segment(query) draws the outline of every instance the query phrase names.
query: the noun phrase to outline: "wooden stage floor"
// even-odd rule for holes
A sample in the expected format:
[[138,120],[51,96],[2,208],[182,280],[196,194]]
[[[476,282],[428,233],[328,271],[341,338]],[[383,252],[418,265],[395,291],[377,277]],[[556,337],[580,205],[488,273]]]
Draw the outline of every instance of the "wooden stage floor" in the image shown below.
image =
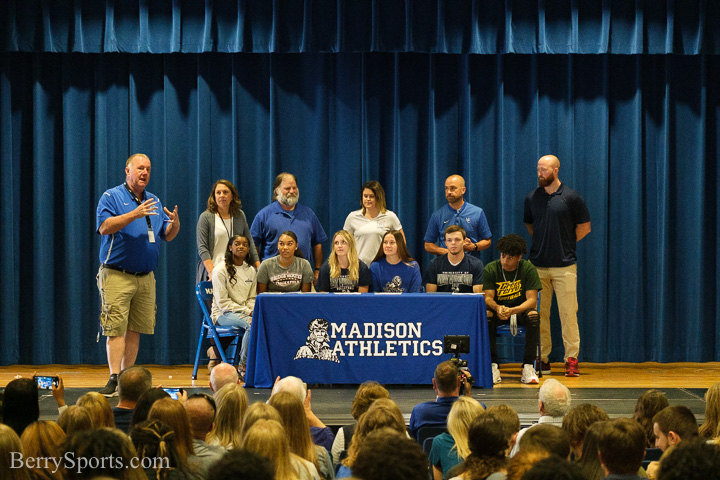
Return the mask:
[[[638,364],[624,363],[610,363],[604,364],[580,363],[581,377],[566,379],[562,363],[553,364],[552,376],[570,388],[573,398],[573,404],[592,403],[605,410],[612,417],[631,416],[638,396],[645,390],[655,388],[664,391],[671,403],[689,406],[701,424],[704,419],[704,394],[708,387],[720,380],[720,362],[704,363],[682,363],[664,364],[647,362]],[[108,375],[107,366],[85,365],[17,365],[0,367],[0,385],[4,386],[17,376],[32,376],[34,372],[40,375],[62,375],[65,384],[67,404],[73,404],[79,396],[91,390],[98,390],[105,385]],[[517,410],[524,425],[537,419],[536,387],[519,383],[520,369],[518,364],[506,364],[501,367],[503,382],[492,389],[473,389],[473,397],[487,405],[506,403]],[[336,426],[352,422],[349,411],[356,385],[317,385],[312,387],[313,410],[327,425]],[[168,387],[183,387],[191,392],[200,391],[209,392],[209,374],[205,365],[200,368],[197,381],[191,381],[192,365],[165,366],[147,365],[153,375],[153,384]],[[431,383],[432,372],[428,372],[428,385],[388,385],[392,397],[398,404],[407,420],[414,404],[434,399]],[[56,419],[56,406],[52,396],[41,397],[41,418]],[[269,389],[248,389],[249,402],[266,401],[270,393]],[[118,398],[111,398],[111,405],[116,405]]]

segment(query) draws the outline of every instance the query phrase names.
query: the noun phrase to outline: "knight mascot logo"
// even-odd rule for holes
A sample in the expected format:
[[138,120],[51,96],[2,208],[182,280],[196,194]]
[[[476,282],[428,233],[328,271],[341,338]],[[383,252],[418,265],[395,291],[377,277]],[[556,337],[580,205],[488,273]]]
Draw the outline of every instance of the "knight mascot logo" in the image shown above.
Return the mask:
[[308,324],[309,334],[306,340],[306,344],[298,349],[294,359],[305,358],[329,361],[340,363],[338,358],[329,345],[330,338],[328,333],[329,325],[327,320],[320,318],[315,318]]

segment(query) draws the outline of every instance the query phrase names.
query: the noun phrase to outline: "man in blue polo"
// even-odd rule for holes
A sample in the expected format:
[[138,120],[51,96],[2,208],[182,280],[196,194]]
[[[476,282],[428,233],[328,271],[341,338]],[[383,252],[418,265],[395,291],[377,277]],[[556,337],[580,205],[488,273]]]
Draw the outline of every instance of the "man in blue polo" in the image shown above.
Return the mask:
[[153,334],[155,325],[155,280],[153,272],[158,263],[160,238],[171,242],[180,230],[177,204],[172,212],[162,206],[158,198],[145,190],[150,178],[151,162],[145,154],[134,154],[127,159],[125,168],[126,180],[123,184],[103,192],[97,208],[96,229],[101,236],[100,263],[97,282],[101,298],[101,312],[100,319],[103,335],[107,337],[106,346],[110,375],[108,383],[99,393],[108,396],[117,396],[117,377],[120,371],[134,365],[139,346],[140,334]]
[[426,252],[440,256],[448,253],[445,242],[444,234],[447,227],[451,225],[460,225],[466,233],[463,246],[463,250],[473,256],[478,257],[479,251],[489,248],[491,244],[491,232],[484,212],[481,208],[464,201],[464,195],[466,191],[465,180],[461,175],[451,175],[445,181],[445,194],[448,204],[433,213],[429,222],[424,239]]
[[262,260],[278,254],[277,242],[283,231],[293,231],[298,239],[298,247],[304,256],[314,267],[314,274],[316,282],[323,261],[322,244],[328,238],[314,212],[308,207],[298,203],[299,197],[299,191],[294,174],[283,172],[278,175],[273,183],[272,203],[259,211],[253,221],[250,231]]

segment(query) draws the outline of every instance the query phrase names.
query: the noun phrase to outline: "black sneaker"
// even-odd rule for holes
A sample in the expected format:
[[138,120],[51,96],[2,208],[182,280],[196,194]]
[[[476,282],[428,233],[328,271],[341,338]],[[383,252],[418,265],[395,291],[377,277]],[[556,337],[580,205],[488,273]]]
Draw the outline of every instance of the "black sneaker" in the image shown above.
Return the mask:
[[551,373],[551,366],[549,362],[550,361],[546,362],[541,362],[541,371],[543,375],[550,375]]
[[109,398],[114,397],[118,395],[117,388],[118,383],[116,377],[110,377],[105,387],[98,392],[102,395]]

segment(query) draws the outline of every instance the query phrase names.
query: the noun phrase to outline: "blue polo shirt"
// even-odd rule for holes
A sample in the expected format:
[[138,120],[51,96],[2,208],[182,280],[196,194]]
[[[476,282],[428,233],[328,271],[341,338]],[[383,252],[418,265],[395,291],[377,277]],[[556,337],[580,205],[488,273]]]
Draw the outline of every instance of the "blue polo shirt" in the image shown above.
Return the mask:
[[[165,224],[170,221],[168,217],[163,211],[163,207],[159,199],[151,193],[144,191],[142,201],[153,199],[157,202],[158,214],[149,216],[154,233],[156,242],[150,244],[148,236],[148,227],[145,218],[135,220],[116,233],[107,235],[101,235],[101,242],[99,256],[100,263],[107,263],[134,272],[153,272],[157,266],[159,255],[159,240],[165,238]],[[137,205],[133,198],[122,184],[104,192],[99,201],[96,216],[96,232],[100,233],[99,228],[106,219],[128,213],[135,209]]]
[[412,409],[409,425],[410,431],[412,436],[417,439],[418,430],[422,427],[435,426],[446,427],[447,423],[447,417],[454,403],[459,398],[456,396],[450,396],[448,397],[439,397],[434,401],[430,401],[418,404]]
[[526,198],[524,204],[524,215],[523,222],[533,226],[532,244],[530,250],[529,259],[536,267],[551,268],[566,267],[576,263],[576,236],[575,229],[578,224],[590,222],[590,215],[583,199],[578,193],[561,183],[558,189],[552,194],[548,194],[543,187],[539,187],[531,192]]
[[315,265],[311,247],[327,240],[327,236],[317,217],[309,207],[298,203],[292,211],[285,211],[277,201],[260,210],[253,221],[250,231],[256,246],[263,259],[269,258],[278,255],[277,242],[283,231],[292,231],[298,237],[298,247],[314,269]]
[[[478,241],[491,238],[492,235],[485,215],[483,209],[467,202],[464,202],[463,206],[458,210],[453,209],[448,203],[438,210],[434,212],[430,219],[424,239],[424,242],[433,243],[445,249],[446,247],[444,236],[444,232],[446,228],[452,225],[458,225],[464,228],[467,236],[473,243],[477,243]],[[479,256],[480,252],[465,252],[474,256]]]

